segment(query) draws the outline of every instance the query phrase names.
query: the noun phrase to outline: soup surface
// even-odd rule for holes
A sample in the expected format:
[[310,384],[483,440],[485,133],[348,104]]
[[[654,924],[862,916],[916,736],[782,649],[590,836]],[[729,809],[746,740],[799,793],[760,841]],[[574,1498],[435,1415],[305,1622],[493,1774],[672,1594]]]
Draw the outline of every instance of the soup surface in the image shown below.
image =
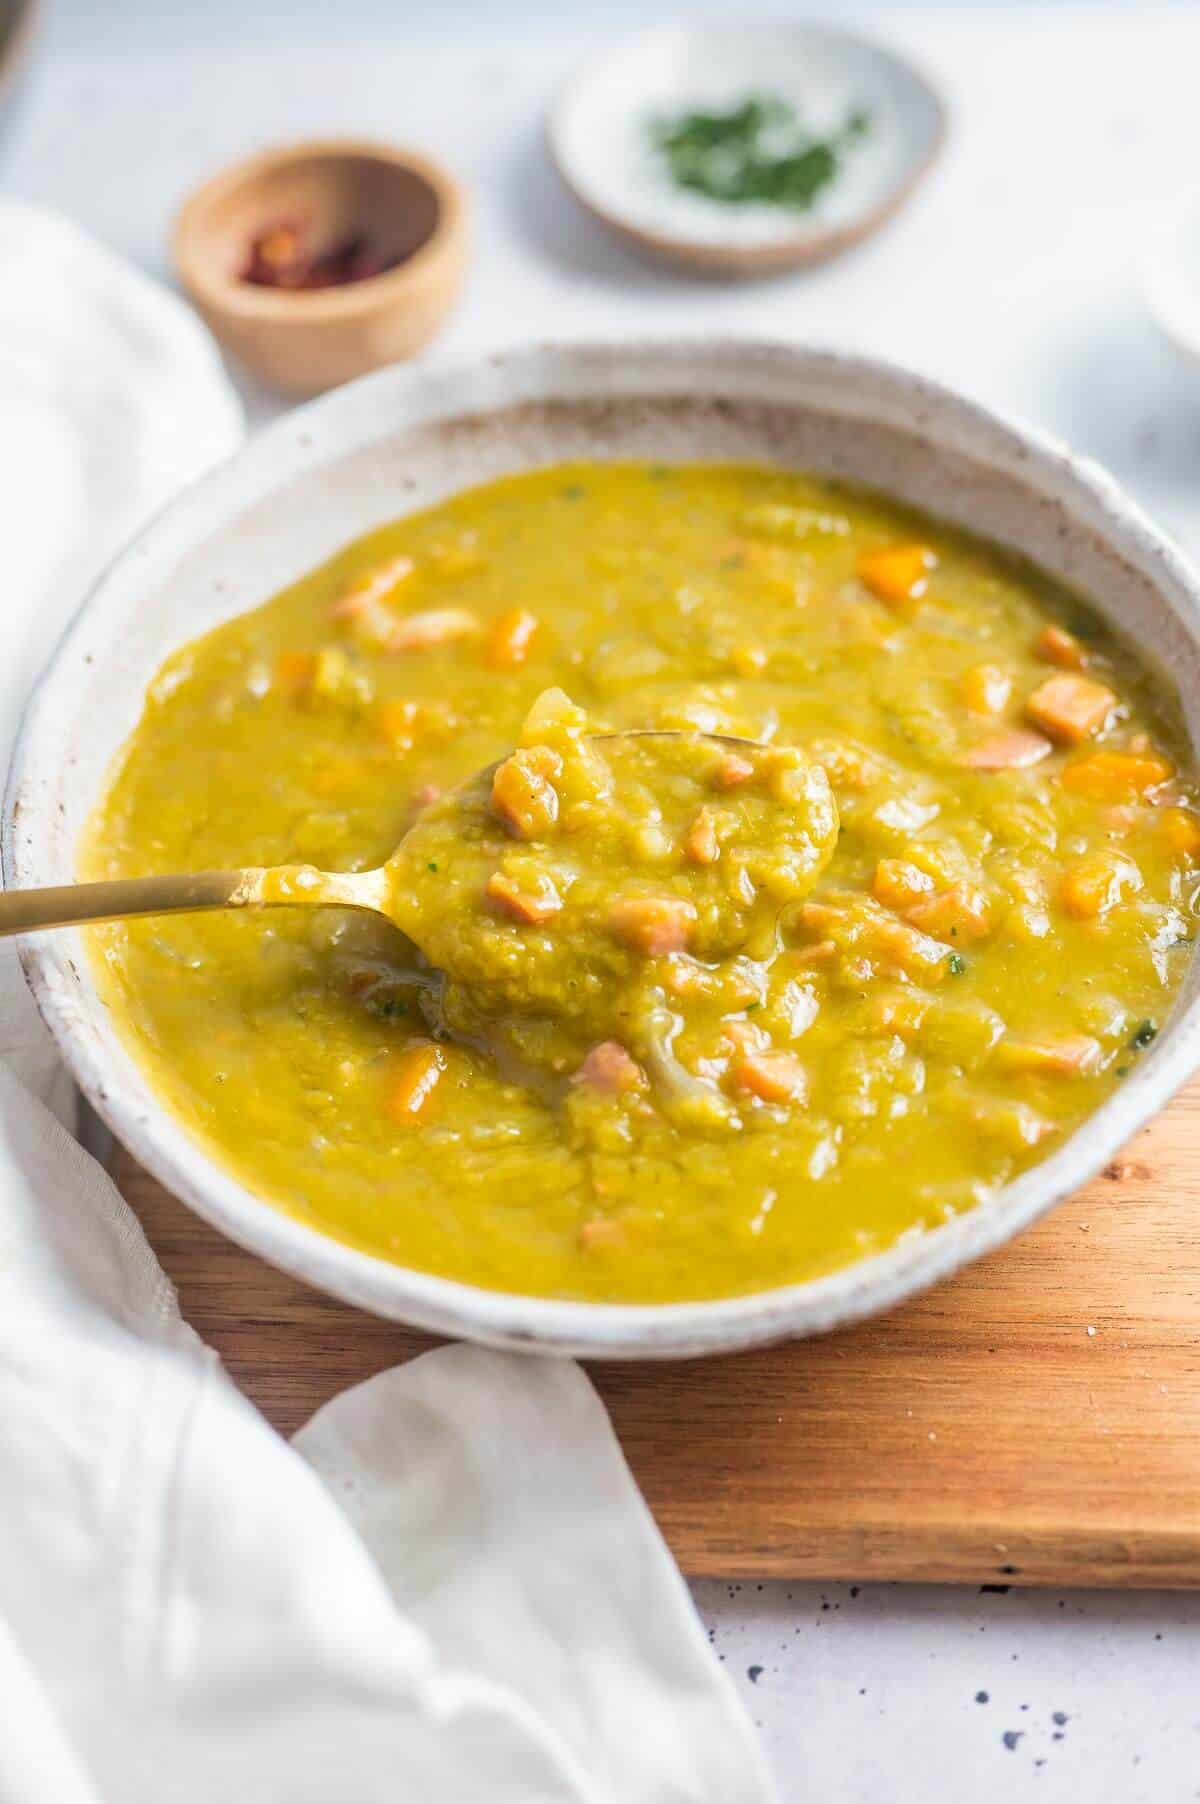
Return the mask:
[[[545,469],[495,482],[372,532],[294,586],[178,652],[158,675],[82,854],[88,877],[295,861],[355,871],[394,861],[395,911],[430,957],[387,923],[347,912],[289,910],[144,922],[93,930],[104,997],[167,1102],[216,1157],[272,1202],[329,1234],[407,1265],[496,1288],[561,1297],[657,1301],[736,1294],[824,1273],[974,1206],[1050,1149],[1118,1086],[1164,1021],[1191,945],[1200,817],[1181,739],[1149,677],[1073,596],[1001,553],[869,495],[777,469],[603,464]],[[602,741],[599,734],[672,730],[682,739]],[[713,735],[753,740],[769,750],[720,748]]]

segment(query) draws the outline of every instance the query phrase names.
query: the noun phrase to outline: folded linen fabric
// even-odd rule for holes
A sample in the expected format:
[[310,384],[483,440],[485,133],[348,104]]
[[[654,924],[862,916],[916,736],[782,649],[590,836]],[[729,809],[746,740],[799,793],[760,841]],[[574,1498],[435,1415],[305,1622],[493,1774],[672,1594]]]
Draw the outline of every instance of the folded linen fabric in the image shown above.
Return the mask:
[[[452,1346],[333,1399],[289,1446],[260,1417],[187,1325],[138,1223],[104,1172],[39,1098],[64,1101],[60,1071],[9,957],[0,969],[0,1691],[0,1804],[202,1804],[234,1791],[241,1804],[408,1804],[764,1804],[773,1794],[753,1728],[707,1645],[684,1585],[630,1476],[598,1398],[578,1366]],[[237,443],[240,411],[210,344],[182,306],[60,220],[0,204],[0,468],[11,584],[1,620],[0,739],[7,749],[25,688],[92,573],[161,498]]]

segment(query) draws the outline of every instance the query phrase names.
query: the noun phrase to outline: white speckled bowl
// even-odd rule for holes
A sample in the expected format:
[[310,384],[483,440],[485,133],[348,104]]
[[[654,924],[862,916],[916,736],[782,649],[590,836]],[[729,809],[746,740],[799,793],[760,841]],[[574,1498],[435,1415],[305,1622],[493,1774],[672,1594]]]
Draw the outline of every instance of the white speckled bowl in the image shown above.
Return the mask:
[[[895,214],[931,167],[947,131],[946,110],[927,77],[885,46],[826,24],[737,16],[660,26],[587,60],[568,82],[550,111],[546,128],[550,155],[571,192],[592,215],[642,252],[702,275],[734,277],[767,275],[831,258],[871,235]],[[835,132],[858,109],[869,114],[869,129],[838,175],[807,212],[762,205],[726,205],[672,188],[646,138],[650,121],[701,108],[727,111],[753,94],[778,96],[793,105],[809,130]]]
[[[470,484],[551,459],[586,457],[758,459],[810,468],[866,482],[1020,550],[1091,599],[1178,691],[1193,745],[1200,739],[1200,583],[1183,559],[1103,472],[1036,434],[1013,426],[921,379],[860,358],[770,345],[705,340],[689,345],[534,347],[451,367],[392,369],[365,379],[287,418],[173,503],[114,563],[82,607],[29,706],[5,797],[2,848],[6,883],[32,886],[72,880],[78,838],[114,755],[136,722],[145,685],[170,650],[283,586],[369,527]],[[153,1174],[231,1238],[312,1284],[382,1315],[496,1345],[595,1356],[647,1357],[709,1353],[820,1331],[885,1308],[1005,1241],[1086,1179],[1166,1101],[1200,1061],[1200,1007],[1195,966],[1168,1025],[1113,1098],[1060,1149],[976,1211],[823,1279],[732,1300],[663,1306],[594,1305],[497,1294],[414,1272],[342,1246],[264,1203],[211,1159],[161,1104],[98,999],[77,932],[31,937],[22,948],[28,980],[74,1074],[101,1116]]]

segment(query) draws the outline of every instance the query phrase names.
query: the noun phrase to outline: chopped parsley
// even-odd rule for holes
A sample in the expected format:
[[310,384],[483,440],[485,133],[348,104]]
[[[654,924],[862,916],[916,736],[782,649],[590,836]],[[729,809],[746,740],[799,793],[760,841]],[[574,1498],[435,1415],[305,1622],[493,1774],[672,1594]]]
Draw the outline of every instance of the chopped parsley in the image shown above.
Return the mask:
[[1147,1019],[1140,1023],[1129,1041],[1130,1047],[1135,1050],[1142,1050],[1156,1038],[1158,1031],[1157,1025],[1151,1020]]
[[952,976],[961,976],[967,971],[967,961],[959,952],[952,952],[948,955],[947,962],[949,971]]
[[805,129],[791,103],[777,96],[752,94],[726,111],[688,110],[650,121],[650,141],[664,160],[673,185],[725,205],[763,204],[798,211],[807,210],[838,174],[843,153],[866,134],[870,126],[870,114],[862,109],[851,109],[840,128],[821,136]]

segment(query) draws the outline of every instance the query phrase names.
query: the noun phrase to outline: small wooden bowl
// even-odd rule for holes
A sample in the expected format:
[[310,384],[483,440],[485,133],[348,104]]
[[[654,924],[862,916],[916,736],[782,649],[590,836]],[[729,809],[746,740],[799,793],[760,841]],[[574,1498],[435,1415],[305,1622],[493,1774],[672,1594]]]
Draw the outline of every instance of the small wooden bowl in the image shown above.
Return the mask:
[[[466,267],[465,201],[457,181],[420,154],[369,141],[331,139],[270,150],[219,173],[188,198],[175,223],[173,244],[176,267],[184,288],[223,347],[263,381],[290,396],[310,396],[379,367],[412,357],[436,335],[457,297]],[[397,268],[344,285],[307,291],[254,285],[243,278],[255,238],[283,223],[299,225],[314,247],[328,247],[361,233],[381,256],[401,258]]]

